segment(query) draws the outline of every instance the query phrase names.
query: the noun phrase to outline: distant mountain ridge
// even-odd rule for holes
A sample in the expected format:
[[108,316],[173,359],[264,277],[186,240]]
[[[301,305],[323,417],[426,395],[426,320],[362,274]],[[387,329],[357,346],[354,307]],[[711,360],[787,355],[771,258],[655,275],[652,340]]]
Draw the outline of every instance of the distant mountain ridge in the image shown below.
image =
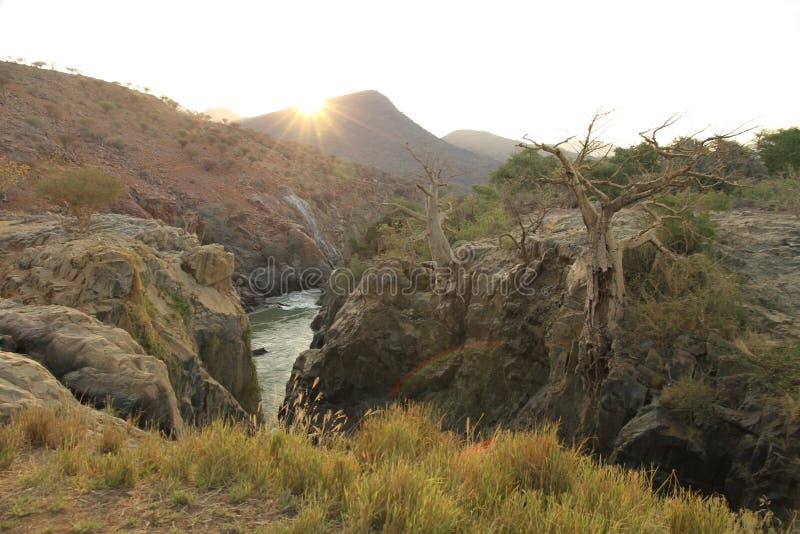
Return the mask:
[[489,132],[476,130],[464,129],[454,131],[442,137],[443,140],[453,145],[499,161],[504,161],[513,154],[521,150],[518,146],[520,141],[496,135]]
[[242,126],[263,132],[278,138],[292,140],[311,145],[325,152],[373,166],[394,174],[408,176],[418,173],[421,168],[406,148],[406,144],[419,153],[428,155],[455,175],[452,181],[466,189],[472,184],[485,182],[490,172],[500,164],[499,160],[458,147],[440,139],[403,114],[387,97],[377,91],[369,90],[327,99],[323,112],[307,115],[295,107],[238,121]]

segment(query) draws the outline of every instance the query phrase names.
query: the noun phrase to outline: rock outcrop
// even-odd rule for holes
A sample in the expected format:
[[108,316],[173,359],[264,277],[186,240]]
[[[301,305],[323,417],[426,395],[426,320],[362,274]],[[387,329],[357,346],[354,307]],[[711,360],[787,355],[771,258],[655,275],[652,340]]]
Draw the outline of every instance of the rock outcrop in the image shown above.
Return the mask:
[[132,416],[140,419],[143,425],[157,427],[170,434],[180,433],[183,423],[164,363],[145,353],[125,330],[105,325],[77,310],[60,306],[28,306],[0,300],[0,335],[8,336],[12,340],[16,350],[41,364],[79,399],[100,408],[110,403],[115,413],[123,417]]
[[[99,411],[79,403],[69,390],[65,387],[44,367],[23,355],[10,352],[0,351],[0,425],[8,423],[27,409],[47,409],[54,410],[56,414],[63,413],[67,414],[71,412],[79,415],[81,422],[87,423],[89,432],[96,432],[108,424],[124,430],[128,436],[130,445],[135,444],[137,440],[146,434],[127,422],[112,415],[105,411]],[[178,432],[176,427],[172,432]]]
[[28,408],[41,408],[47,406],[57,406],[67,404],[77,405],[78,403],[69,390],[64,387],[48,370],[34,361],[19,354],[4,351],[0,351],[0,423],[8,422],[17,411]]
[[[465,426],[527,428],[548,421],[558,421],[563,439],[586,443],[605,458],[631,466],[658,466],[657,482],[664,481],[674,469],[679,480],[705,491],[725,494],[735,506],[757,507],[764,497],[778,510],[800,507],[800,419],[780,407],[736,345],[714,337],[683,336],[666,348],[632,336],[615,346],[609,373],[595,389],[586,389],[573,373],[578,337],[582,326],[585,291],[584,231],[576,214],[558,213],[548,219],[543,237],[531,243],[529,263],[489,241],[474,243],[460,272],[444,281],[433,274],[396,262],[383,264],[383,272],[393,275],[366,277],[348,298],[329,299],[315,323],[317,331],[313,346],[296,360],[282,414],[291,419],[298,399],[318,399],[316,411],[343,410],[353,424],[369,409],[400,398],[431,402],[441,409],[446,426],[459,429]],[[730,266],[750,275],[744,290],[758,290],[767,275],[754,272],[763,254],[771,254],[779,237],[741,240],[750,253],[737,255],[736,225],[721,226],[719,238],[729,245]],[[662,389],[685,376],[712,386],[701,415],[691,417],[662,403]],[[793,318],[800,316],[800,302],[790,290],[771,303],[762,302],[751,311],[758,316],[780,313]],[[784,285],[797,276],[798,249],[784,244],[778,264]],[[771,213],[772,223],[791,239],[800,229],[800,221]],[[763,214],[736,213],[738,224],[753,230]],[[788,321],[780,332],[790,340],[795,322]],[[623,232],[636,232],[635,217],[621,214],[632,219]]]
[[[46,217],[7,220],[0,223],[0,296],[21,304],[41,306],[51,304],[69,307],[127,331],[145,352],[164,363],[184,422],[203,423],[219,416],[246,419],[260,413],[260,395],[249,345],[249,324],[231,284],[234,258],[219,245],[200,246],[195,236],[157,222],[119,215],[97,216],[90,235],[75,235],[64,229],[57,219]],[[24,326],[20,326],[12,337],[25,335]]]

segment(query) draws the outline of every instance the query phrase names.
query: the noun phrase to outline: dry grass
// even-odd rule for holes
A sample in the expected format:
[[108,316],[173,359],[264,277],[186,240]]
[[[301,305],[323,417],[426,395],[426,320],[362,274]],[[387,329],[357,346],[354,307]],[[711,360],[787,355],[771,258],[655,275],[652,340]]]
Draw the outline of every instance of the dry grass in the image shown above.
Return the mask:
[[11,451],[6,470],[0,474],[0,527],[39,530],[52,525],[58,531],[92,532],[96,531],[211,530],[278,532],[704,532],[758,532],[769,518],[748,512],[732,513],[721,499],[682,492],[656,495],[649,473],[601,465],[576,449],[560,446],[553,426],[529,432],[498,431],[481,443],[441,430],[438,419],[423,406],[396,407],[370,414],[353,436],[310,437],[297,428],[261,429],[254,432],[222,422],[189,431],[180,440],[168,441],[155,434],[141,434],[133,445],[113,430],[93,429],[86,423],[73,427],[81,418],[61,410],[26,410],[0,431],[0,445]]
[[740,332],[746,317],[736,276],[726,271],[705,254],[695,254],[690,256],[673,260],[661,258],[655,262],[649,274],[632,289],[633,297],[629,305],[638,320],[636,330],[640,336],[668,345],[676,336],[692,332],[715,332],[730,340]]

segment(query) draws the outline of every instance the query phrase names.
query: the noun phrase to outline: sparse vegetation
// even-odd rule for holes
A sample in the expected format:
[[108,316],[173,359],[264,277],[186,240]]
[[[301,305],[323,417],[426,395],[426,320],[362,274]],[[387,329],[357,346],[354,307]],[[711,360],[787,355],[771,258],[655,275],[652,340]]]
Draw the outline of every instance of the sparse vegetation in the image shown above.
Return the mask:
[[680,417],[685,418],[688,423],[693,424],[699,423],[709,412],[715,396],[715,391],[713,387],[701,379],[686,375],[663,388],[661,395],[661,403]]
[[13,161],[4,156],[0,156],[0,200],[4,200],[6,194],[11,188],[20,184],[31,169],[28,165]]

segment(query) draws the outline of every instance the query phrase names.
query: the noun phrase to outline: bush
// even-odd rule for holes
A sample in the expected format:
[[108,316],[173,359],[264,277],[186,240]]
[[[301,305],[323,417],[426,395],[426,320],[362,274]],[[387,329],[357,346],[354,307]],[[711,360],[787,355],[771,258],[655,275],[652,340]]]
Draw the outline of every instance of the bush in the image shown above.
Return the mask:
[[735,205],[742,207],[758,207],[788,212],[800,217],[800,181],[782,178],[746,182],[740,187],[734,190],[732,194]]
[[661,393],[661,403],[670,410],[691,423],[699,423],[709,412],[715,397],[715,392],[713,387],[705,382],[687,375],[664,387]]
[[106,174],[103,170],[93,167],[84,167],[66,171],[43,178],[36,186],[36,192],[42,197],[59,204],[65,204],[76,219],[80,228],[87,233],[90,227],[92,215],[99,209],[107,206],[117,201],[125,191],[125,187],[121,180]]
[[771,173],[780,173],[791,172],[800,170],[800,128],[794,127],[775,131],[761,131],[757,137],[757,149],[762,160]]
[[124,142],[121,136],[115,136],[108,141],[109,146],[110,146],[116,149],[121,150],[125,147]]
[[704,254],[694,254],[688,257],[671,260],[660,255],[653,264],[650,271],[642,274],[630,288],[631,297],[629,307],[635,315],[637,333],[641,336],[666,345],[677,336],[686,333],[708,334],[713,331],[730,340],[744,325],[746,317],[736,277],[725,270]]

